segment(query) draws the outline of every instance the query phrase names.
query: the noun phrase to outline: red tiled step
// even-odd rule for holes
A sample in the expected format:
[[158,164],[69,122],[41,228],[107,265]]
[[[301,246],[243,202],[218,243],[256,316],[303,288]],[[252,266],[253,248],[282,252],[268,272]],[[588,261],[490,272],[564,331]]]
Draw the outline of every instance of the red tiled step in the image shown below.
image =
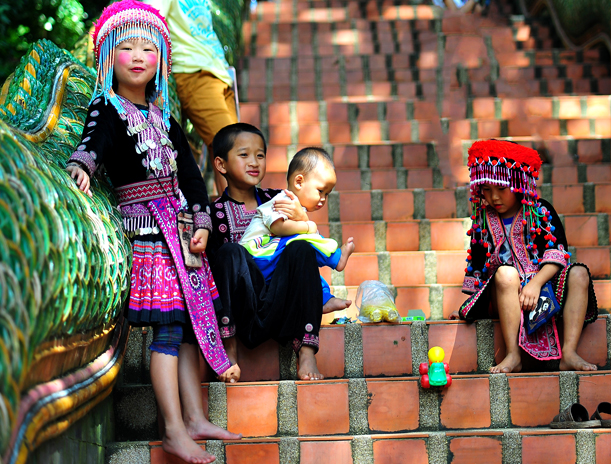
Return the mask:
[[[441,449],[444,456],[451,456],[452,463],[489,464],[503,464],[503,458],[503,430],[468,430],[463,432],[444,431],[444,445],[439,448],[428,448],[428,443],[433,443],[430,432],[422,432],[387,434],[374,434],[369,437],[373,440],[372,455],[365,457],[375,464],[389,464],[408,462],[414,464],[428,464],[430,459],[434,459],[436,450]],[[551,462],[569,464],[576,462],[578,449],[577,430],[554,430],[547,428],[519,429],[518,444],[521,450],[522,462],[531,464]],[[330,437],[299,437],[298,444],[301,464],[353,464],[364,458],[361,454],[353,454],[352,441],[362,437],[351,435]],[[224,442],[225,464],[278,464],[280,460],[280,438],[268,439],[244,439],[240,441]],[[605,462],[611,450],[611,434],[608,429],[596,429],[592,431],[595,445],[595,462]],[[148,444],[151,452],[151,464],[180,464],[184,462],[164,453],[159,442],[152,442]],[[515,452],[515,448],[511,449],[507,446],[507,453]],[[206,444],[201,442],[202,448]]]
[[[490,375],[453,375],[451,387],[431,391],[439,398],[439,421],[437,427],[448,430],[490,429],[494,420],[491,405],[496,404],[497,408],[509,409],[509,428],[546,427],[560,411],[561,393],[560,376],[558,372],[539,374],[507,374],[508,392],[508,402],[494,396],[494,387],[490,383]],[[296,406],[298,433],[300,437],[345,435],[350,432],[349,380],[296,381]],[[366,415],[368,433],[418,432],[422,430],[419,403],[423,393],[419,386],[419,377],[398,378],[366,379],[366,386],[368,399]],[[278,382],[246,383],[227,385],[227,426],[229,430],[238,431],[246,438],[274,437],[280,435],[278,409],[283,406]],[[594,411],[605,391],[611,384],[611,371],[601,371],[593,374],[577,373],[576,378],[581,403],[590,411]],[[207,385],[203,384],[203,394],[207,397]]]

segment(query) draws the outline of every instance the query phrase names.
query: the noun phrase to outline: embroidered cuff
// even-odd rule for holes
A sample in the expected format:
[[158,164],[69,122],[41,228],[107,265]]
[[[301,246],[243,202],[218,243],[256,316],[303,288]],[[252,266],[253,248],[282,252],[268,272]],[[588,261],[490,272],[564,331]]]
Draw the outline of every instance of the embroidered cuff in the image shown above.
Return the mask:
[[219,327],[220,334],[222,339],[228,338],[232,337],[236,335],[236,328],[235,324],[230,326],[223,326]]
[[295,353],[298,354],[302,346],[309,346],[313,348],[316,354],[319,349],[319,338],[317,335],[309,334],[304,334],[302,341],[296,338],[293,340],[292,347]]
[[194,225],[194,230],[202,229],[206,229],[212,233],[212,222],[210,217],[208,213],[201,211],[194,213],[193,217]]
[[95,161],[97,157],[95,152],[75,151],[71,156],[67,164],[77,164],[85,170],[91,178],[97,167],[96,161]]
[[565,257],[566,252],[562,250],[554,249],[549,249],[544,252],[543,257],[541,261],[540,266],[541,267],[546,264],[551,263],[560,265],[563,267],[567,267],[567,260]]

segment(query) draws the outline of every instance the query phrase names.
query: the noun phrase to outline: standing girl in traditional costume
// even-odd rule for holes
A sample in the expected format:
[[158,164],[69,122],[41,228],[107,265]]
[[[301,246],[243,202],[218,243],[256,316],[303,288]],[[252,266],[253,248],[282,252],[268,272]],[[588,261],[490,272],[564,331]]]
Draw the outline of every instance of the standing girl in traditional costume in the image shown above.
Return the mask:
[[[568,262],[570,256],[563,226],[552,205],[538,196],[536,186],[541,159],[535,150],[507,141],[488,140],[475,142],[469,150],[468,164],[471,176],[472,226],[468,233],[471,239],[463,288],[463,293],[473,294],[452,317],[469,320],[498,317],[506,347],[506,357],[500,364],[492,368],[491,372],[518,372],[521,368],[520,347],[530,355],[539,360],[561,359],[560,370],[596,370],[596,366],[585,361],[575,352],[584,324],[594,322],[598,313],[597,304],[589,271],[584,264]],[[559,311],[534,331],[528,334],[527,325],[537,315],[535,311],[542,289],[549,282],[550,292],[557,300]],[[563,321],[564,333],[562,349],[559,342],[556,321],[560,317]]]
[[191,463],[209,463],[216,459],[195,443],[196,438],[235,439],[241,437],[214,426],[204,417],[200,387],[198,345],[212,368],[220,375],[231,367],[220,338],[214,307],[220,301],[205,255],[202,267],[186,267],[177,227],[177,215],[182,209],[193,212],[193,236],[187,248],[196,255],[204,251],[211,228],[206,188],[180,126],[170,115],[168,95],[168,77],[171,65],[171,43],[166,23],[157,10],[141,2],[125,0],[106,7],[96,25],[93,38],[98,69],[96,85],[85,123],[81,142],[71,157],[67,167],[80,189],[90,195],[90,178],[100,165],[104,166],[115,188],[126,231],[131,238],[133,255],[131,288],[127,317],[133,325],[152,325],[154,333],[150,367],[152,385],[164,424],[163,449]]

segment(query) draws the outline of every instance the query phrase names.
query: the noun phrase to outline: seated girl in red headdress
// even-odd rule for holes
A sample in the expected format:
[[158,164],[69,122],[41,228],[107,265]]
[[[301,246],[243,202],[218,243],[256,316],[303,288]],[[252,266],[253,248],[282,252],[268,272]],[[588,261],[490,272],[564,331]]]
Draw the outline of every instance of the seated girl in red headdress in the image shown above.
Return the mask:
[[[535,150],[507,141],[490,140],[476,142],[470,147],[468,161],[471,177],[472,226],[468,233],[471,237],[462,292],[472,294],[452,317],[470,320],[498,317],[506,347],[506,356],[498,365],[491,368],[492,373],[521,371],[521,348],[538,360],[560,359],[560,370],[597,370],[596,366],[585,361],[575,352],[584,324],[596,320],[598,308],[588,267],[580,263],[569,263],[570,256],[563,226],[552,205],[538,196],[536,186],[541,159]],[[546,286],[555,297],[560,310],[529,334],[529,315],[538,315],[536,308],[543,290]],[[556,323],[561,318],[564,322],[564,339],[561,348]],[[549,304],[551,299],[543,298]]]

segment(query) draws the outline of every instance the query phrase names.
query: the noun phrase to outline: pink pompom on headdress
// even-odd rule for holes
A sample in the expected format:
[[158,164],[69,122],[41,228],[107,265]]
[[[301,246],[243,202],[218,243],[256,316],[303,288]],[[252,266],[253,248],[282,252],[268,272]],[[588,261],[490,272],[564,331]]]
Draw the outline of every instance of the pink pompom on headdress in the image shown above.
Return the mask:
[[105,8],[95,25],[92,35],[94,47],[94,52],[98,68],[96,84],[92,99],[102,96],[109,100],[121,115],[126,113],[112,87],[114,70],[115,47],[126,40],[137,39],[149,41],[156,46],[158,53],[158,67],[155,79],[156,92],[155,98],[162,111],[165,125],[169,128],[169,119],[170,113],[168,91],[168,80],[171,69],[171,43],[169,30],[165,20],[158,10],[147,4],[136,0],[123,0],[112,4]]

